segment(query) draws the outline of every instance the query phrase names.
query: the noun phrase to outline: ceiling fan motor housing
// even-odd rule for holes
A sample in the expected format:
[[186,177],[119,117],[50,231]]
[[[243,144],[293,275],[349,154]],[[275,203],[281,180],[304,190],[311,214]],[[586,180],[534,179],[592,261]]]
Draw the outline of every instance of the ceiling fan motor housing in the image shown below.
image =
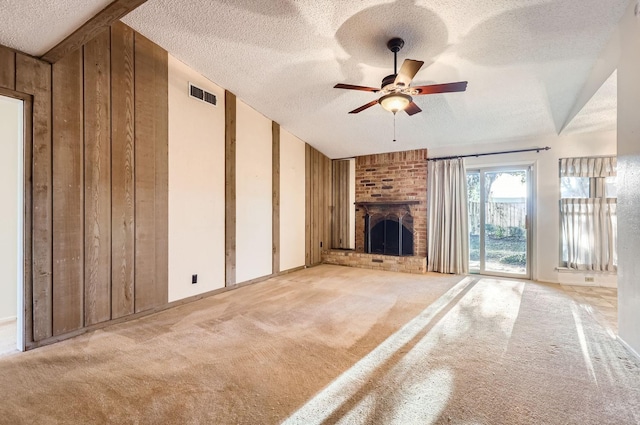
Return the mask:
[[391,88],[391,86],[394,86],[397,74],[392,74],[383,78],[381,88],[383,90],[388,87],[389,88]]

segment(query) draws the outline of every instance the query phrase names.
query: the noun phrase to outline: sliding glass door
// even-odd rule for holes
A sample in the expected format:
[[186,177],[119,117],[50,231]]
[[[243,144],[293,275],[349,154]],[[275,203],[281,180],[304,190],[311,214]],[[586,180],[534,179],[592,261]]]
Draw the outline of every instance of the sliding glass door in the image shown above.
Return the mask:
[[476,273],[500,276],[530,277],[530,228],[529,224],[531,191],[529,167],[509,167],[467,170],[469,216],[468,220],[470,251],[469,264],[471,273]]

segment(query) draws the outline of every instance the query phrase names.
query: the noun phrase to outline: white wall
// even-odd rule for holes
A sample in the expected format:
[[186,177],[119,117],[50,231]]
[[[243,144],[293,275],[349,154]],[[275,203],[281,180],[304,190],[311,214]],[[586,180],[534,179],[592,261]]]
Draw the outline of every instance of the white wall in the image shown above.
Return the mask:
[[272,121],[237,99],[236,134],[236,283],[241,283],[249,280],[272,274]]
[[19,185],[19,177],[21,157],[19,148],[22,144],[22,102],[11,98],[0,96],[0,196],[2,203],[0,210],[0,320],[17,317],[17,292],[19,280],[18,257],[19,217],[22,212],[20,202],[22,189]]
[[534,163],[534,187],[535,199],[533,249],[534,266],[532,270],[533,278],[539,281],[585,285],[585,276],[593,276],[597,286],[616,286],[616,274],[572,272],[560,272],[556,269],[560,263],[560,230],[559,199],[560,193],[558,159],[564,157],[610,155],[616,155],[616,131],[609,132],[569,135],[517,141],[506,143],[432,149],[429,150],[429,157],[469,154],[536,147],[551,146],[551,150],[547,151],[469,158],[465,160],[467,168],[478,167]]
[[640,182],[640,117],[638,113],[640,109],[640,32],[640,17],[634,16],[634,8],[638,2],[631,1],[627,12],[623,18],[620,27],[621,58],[618,69],[618,256],[619,260],[618,279],[618,319],[619,336],[636,354],[640,353],[640,259]]
[[305,265],[305,143],[282,128],[280,135],[280,270],[284,271]]
[[[169,302],[220,288],[225,286],[225,120],[224,90],[211,82],[175,58],[169,56],[169,273]],[[188,82],[215,94],[218,98],[216,107],[189,97]],[[191,284],[192,274],[198,274],[198,284]]]

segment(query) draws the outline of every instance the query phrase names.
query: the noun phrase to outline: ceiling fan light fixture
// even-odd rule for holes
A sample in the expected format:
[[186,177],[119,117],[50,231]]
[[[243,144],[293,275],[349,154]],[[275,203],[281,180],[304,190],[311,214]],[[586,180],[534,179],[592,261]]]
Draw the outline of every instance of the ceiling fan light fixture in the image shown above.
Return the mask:
[[402,93],[392,93],[381,97],[378,102],[383,108],[395,114],[396,113],[405,109],[412,101],[412,97],[406,94]]

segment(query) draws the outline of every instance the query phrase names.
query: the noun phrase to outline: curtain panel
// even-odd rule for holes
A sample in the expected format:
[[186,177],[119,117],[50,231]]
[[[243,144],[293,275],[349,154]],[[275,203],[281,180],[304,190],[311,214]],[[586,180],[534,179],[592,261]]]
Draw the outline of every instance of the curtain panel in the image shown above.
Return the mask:
[[560,177],[605,177],[616,176],[617,166],[617,158],[615,157],[594,157],[572,158],[564,158],[560,159]]
[[437,272],[461,274],[468,273],[469,248],[468,231],[467,182],[463,159],[430,161],[428,173],[429,187],[428,193],[429,201],[428,246],[428,270]]
[[561,209],[563,240],[563,261],[568,268],[578,270],[603,271],[615,272],[617,268],[617,256],[616,252],[617,240],[617,233],[616,198],[585,198],[581,199],[567,198],[561,200]]

